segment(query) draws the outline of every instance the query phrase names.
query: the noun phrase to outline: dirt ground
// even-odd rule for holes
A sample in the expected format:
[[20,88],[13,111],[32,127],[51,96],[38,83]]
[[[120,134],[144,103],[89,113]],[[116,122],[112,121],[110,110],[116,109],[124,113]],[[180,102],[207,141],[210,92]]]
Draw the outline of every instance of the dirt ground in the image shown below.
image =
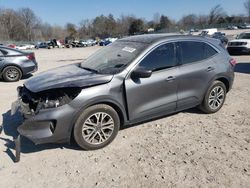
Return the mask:
[[[27,188],[42,187],[151,187],[250,187],[250,86],[250,56],[237,56],[238,63],[236,67],[235,82],[232,90],[228,95],[224,106],[217,114],[206,115],[195,109],[185,111],[163,118],[131,127],[120,131],[117,137],[109,146],[97,151],[82,151],[76,145],[58,144],[35,145],[27,139],[23,139],[21,160],[18,164],[13,162],[14,154],[12,137],[16,135],[15,129],[19,125],[20,117],[10,115],[11,104],[16,98],[16,87],[24,82],[27,78],[15,83],[7,83],[0,81],[0,124],[2,124],[2,131],[0,135],[0,187],[23,187]],[[91,47],[87,48],[71,49],[35,50],[36,56],[39,65],[39,72],[55,67],[80,61],[100,48],[98,47]]]

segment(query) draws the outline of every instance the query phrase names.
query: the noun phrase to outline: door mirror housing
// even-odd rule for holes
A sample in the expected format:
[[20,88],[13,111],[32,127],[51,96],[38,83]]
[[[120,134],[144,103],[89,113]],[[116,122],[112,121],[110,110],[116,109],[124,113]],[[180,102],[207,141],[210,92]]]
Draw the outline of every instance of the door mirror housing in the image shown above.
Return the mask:
[[152,71],[144,68],[145,67],[139,67],[137,68],[132,72],[131,77],[134,78],[148,78],[152,75]]

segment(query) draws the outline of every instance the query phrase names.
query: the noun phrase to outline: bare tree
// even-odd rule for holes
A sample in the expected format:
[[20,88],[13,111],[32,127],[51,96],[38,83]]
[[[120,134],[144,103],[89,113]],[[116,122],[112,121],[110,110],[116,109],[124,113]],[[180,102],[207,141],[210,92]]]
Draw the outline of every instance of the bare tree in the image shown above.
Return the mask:
[[182,17],[180,21],[180,25],[182,26],[182,28],[188,29],[197,27],[196,26],[198,21],[198,17],[194,14],[189,14],[189,15]]
[[18,13],[20,17],[19,18],[20,21],[23,25],[24,33],[25,34],[24,36],[25,38],[23,39],[30,41],[34,39],[34,33],[33,31],[38,24],[38,19],[34,12],[29,8],[23,8],[19,9]]
[[214,24],[219,20],[219,18],[223,17],[224,15],[225,17],[225,14],[222,7],[220,6],[222,5],[217,5],[211,9],[209,15],[209,25]]
[[6,10],[2,11],[0,18],[0,22],[3,27],[4,33],[6,40],[21,40],[23,33],[22,29],[22,25],[20,22],[19,17],[15,11],[11,9],[4,9]]
[[75,38],[77,34],[77,32],[76,25],[72,23],[67,23],[66,26],[66,30],[68,34],[69,37],[74,37]]
[[246,9],[249,21],[250,21],[250,0],[247,0],[244,4],[245,9]]

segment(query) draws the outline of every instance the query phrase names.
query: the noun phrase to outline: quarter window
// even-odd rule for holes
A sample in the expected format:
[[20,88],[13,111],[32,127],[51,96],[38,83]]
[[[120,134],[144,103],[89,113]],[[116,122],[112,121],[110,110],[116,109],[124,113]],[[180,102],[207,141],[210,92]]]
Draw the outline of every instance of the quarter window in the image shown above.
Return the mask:
[[143,67],[149,70],[155,71],[164,69],[176,66],[176,65],[175,47],[173,43],[167,43],[169,44],[165,44],[158,47],[145,57],[139,65],[141,67]]
[[205,59],[209,58],[217,53],[218,52],[209,45],[203,42],[185,41],[178,43],[178,45],[180,50],[181,58],[181,62],[182,64],[186,64],[204,60]]
[[8,54],[6,51],[2,50],[0,50],[0,56],[4,56]]

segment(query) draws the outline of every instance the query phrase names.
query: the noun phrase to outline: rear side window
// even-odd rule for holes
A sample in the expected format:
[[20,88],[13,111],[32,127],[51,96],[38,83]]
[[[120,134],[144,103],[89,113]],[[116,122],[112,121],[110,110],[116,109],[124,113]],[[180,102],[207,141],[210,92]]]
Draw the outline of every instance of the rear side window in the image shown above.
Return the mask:
[[139,65],[141,67],[143,67],[149,70],[155,71],[164,69],[176,66],[176,65],[175,47],[173,43],[167,43],[169,44],[164,44],[158,47],[151,52],[143,59]]
[[180,50],[180,54],[181,58],[180,59],[182,64],[187,64],[204,60],[211,57],[217,53],[217,51],[209,45],[203,42],[188,41],[178,42],[178,49]]
[[204,42],[205,52],[205,58],[209,58],[213,56],[218,53],[216,50],[209,45],[205,43]]

